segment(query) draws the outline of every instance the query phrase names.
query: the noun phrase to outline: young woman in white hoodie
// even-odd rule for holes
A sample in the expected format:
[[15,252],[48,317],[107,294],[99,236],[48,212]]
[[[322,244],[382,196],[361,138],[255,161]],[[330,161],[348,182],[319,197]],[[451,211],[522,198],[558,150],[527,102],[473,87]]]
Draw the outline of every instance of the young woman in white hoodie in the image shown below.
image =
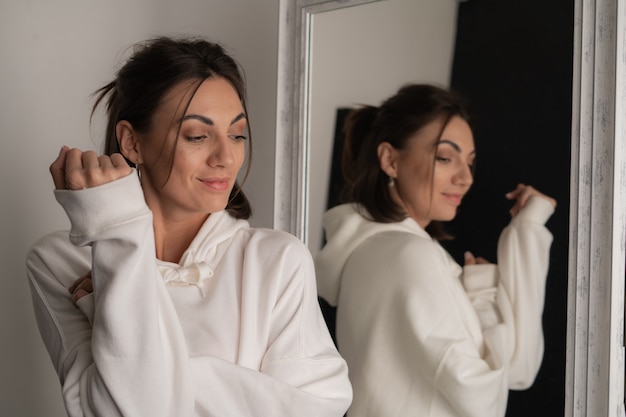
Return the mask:
[[379,107],[367,106],[354,110],[348,119],[343,160],[343,170],[347,185],[347,204],[334,207],[325,214],[324,221],[327,243],[315,260],[319,295],[336,307],[336,338],[340,352],[348,363],[355,398],[348,412],[349,417],[501,417],[505,414],[508,390],[526,388],[532,384],[542,361],[543,347],[542,316],[545,283],[552,237],[544,225],[557,203],[528,185],[520,184],[505,197],[513,201],[511,222],[503,231],[499,240],[497,265],[466,252],[465,267],[457,264],[437,240],[447,237],[440,222],[452,220],[473,181],[473,166],[476,153],[467,111],[460,99],[449,91],[429,85],[410,85],[401,89]]
[[244,83],[238,64],[218,45],[199,39],[158,38],[140,44],[112,81],[98,91],[94,110],[105,101],[108,115],[105,156],[64,146],[50,168],[55,187],[55,196],[70,218],[71,230],[54,233],[37,242],[27,256],[27,269],[38,326],[61,383],[68,416],[312,416],[342,416],[350,403],[351,391],[345,363],[335,349],[317,305],[313,264],[306,247],[287,233],[249,227],[250,206],[236,179],[250,146]]

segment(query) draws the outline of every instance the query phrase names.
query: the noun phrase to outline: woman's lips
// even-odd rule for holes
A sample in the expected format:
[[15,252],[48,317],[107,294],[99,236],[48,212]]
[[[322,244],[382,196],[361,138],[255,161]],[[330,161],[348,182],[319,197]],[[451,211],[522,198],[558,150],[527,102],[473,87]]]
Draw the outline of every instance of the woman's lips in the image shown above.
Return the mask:
[[463,195],[459,194],[447,194],[445,193],[443,194],[446,199],[457,206],[460,205],[462,201]]
[[229,180],[227,179],[223,179],[219,178],[221,179],[200,179],[200,180],[205,186],[211,190],[216,191],[224,191],[228,189],[229,187]]

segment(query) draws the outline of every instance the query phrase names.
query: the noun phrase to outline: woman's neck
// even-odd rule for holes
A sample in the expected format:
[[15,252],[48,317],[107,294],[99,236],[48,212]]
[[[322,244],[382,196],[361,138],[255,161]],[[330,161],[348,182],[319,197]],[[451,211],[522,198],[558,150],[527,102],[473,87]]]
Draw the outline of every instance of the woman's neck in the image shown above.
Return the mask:
[[186,250],[189,246],[210,214],[199,213],[199,214],[187,217],[183,220],[169,218],[155,213],[153,223],[154,231],[156,256],[158,259],[169,262],[178,263]]

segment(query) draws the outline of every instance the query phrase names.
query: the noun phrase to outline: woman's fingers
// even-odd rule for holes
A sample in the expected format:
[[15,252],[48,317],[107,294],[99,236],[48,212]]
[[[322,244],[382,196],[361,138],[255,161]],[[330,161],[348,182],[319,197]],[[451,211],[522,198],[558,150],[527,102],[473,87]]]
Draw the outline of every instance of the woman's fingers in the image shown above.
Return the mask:
[[469,251],[465,251],[464,256],[465,266],[471,265],[482,264],[489,264],[490,262],[484,258],[482,257],[476,257]]
[[471,265],[482,264],[489,264],[490,262],[484,258],[482,257],[475,257],[470,251],[466,251],[464,254],[464,258],[465,266]]
[[66,188],[72,190],[78,190],[88,188],[93,181],[91,181],[89,171],[97,168],[99,164],[95,152],[91,151],[86,151],[84,152],[75,148],[68,151],[66,162],[66,168],[65,172],[66,178]]
[[118,179],[128,175],[132,170],[120,154],[115,154],[110,157],[105,155],[99,156],[94,151],[82,151],[76,148],[70,149],[64,146],[56,160],[50,165],[50,170],[56,189],[60,189],[79,190],[98,186]]
[[88,273],[78,278],[68,289],[70,293],[73,293],[83,282],[87,280],[91,280],[91,271],[88,272]]
[[91,277],[91,271],[85,275],[77,279],[74,283],[69,289],[71,296],[71,300],[74,305],[77,306],[77,301],[81,298],[93,292],[93,285]]
[[113,166],[117,168],[119,168],[123,170],[128,170],[128,172],[130,172],[130,168],[124,157],[119,153],[115,153],[110,156],[110,162],[111,160]]
[[49,168],[51,174],[54,182],[55,189],[66,189],[65,176],[65,170],[66,156],[69,149],[67,146],[63,146],[60,151],[56,159],[52,163]]
[[474,265],[476,262],[476,260],[474,256],[471,252],[467,251],[465,252],[464,253],[464,261],[466,266],[469,265]]
[[523,191],[526,186],[524,184],[520,183],[519,183],[514,190],[511,191],[505,194],[505,197],[510,200],[513,200],[518,198],[518,197]]
[[512,217],[516,216],[525,204],[527,197],[524,197],[524,193],[526,192],[527,188],[526,184],[519,183],[516,188],[512,191],[506,194],[505,197],[510,200],[515,200],[515,204],[513,206],[510,210],[510,213]]
[[556,200],[540,192],[533,187],[529,185],[521,184],[521,183],[517,185],[516,189],[506,194],[505,197],[510,200],[516,200],[514,205],[511,209],[510,212],[513,217],[517,215],[521,209],[525,206],[529,199],[533,196],[538,196],[545,199],[550,202],[553,207],[556,207]]

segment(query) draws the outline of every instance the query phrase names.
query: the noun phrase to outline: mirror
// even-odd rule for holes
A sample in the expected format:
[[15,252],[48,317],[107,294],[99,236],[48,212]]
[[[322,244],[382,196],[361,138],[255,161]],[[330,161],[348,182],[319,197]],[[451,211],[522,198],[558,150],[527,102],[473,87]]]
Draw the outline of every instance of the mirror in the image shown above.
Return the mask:
[[337,109],[354,107],[360,104],[377,105],[404,84],[411,82],[429,82],[448,87],[450,82],[455,39],[458,2],[454,0],[386,0],[315,14],[311,20],[311,37],[308,91],[308,171],[307,178],[308,208],[304,239],[314,256],[323,244],[322,217],[327,208],[332,157],[335,129],[338,122]]
[[[576,1],[574,7],[574,22],[570,184],[569,239],[561,236],[562,241],[569,240],[567,267],[568,282],[567,287],[567,349],[565,357],[557,358],[567,368],[554,380],[566,382],[557,387],[547,381],[545,386],[564,402],[557,415],[574,416],[624,416],[624,286],[626,203],[626,159],[624,145],[626,129],[619,115],[623,114],[626,89],[624,82],[624,26],[618,24],[616,17],[626,15],[625,3],[614,0]],[[317,151],[317,133],[322,127],[313,121],[319,96],[316,87],[325,82],[316,79],[322,69],[316,60],[323,52],[332,55],[331,50],[317,51],[318,34],[315,28],[348,12],[360,11],[396,1],[358,0],[280,0],[278,104],[274,227],[294,234],[310,245],[313,252],[318,249],[311,244],[314,234],[312,221],[321,212],[313,206],[321,199],[312,195],[319,173],[313,173],[312,158]],[[380,100],[355,95],[347,105],[363,102],[376,105]],[[387,84],[382,98],[392,94],[398,85]],[[567,201],[560,201],[561,210],[567,211]],[[337,56],[352,56],[344,48]],[[438,81],[426,77],[409,81]],[[456,1],[442,2],[457,8]],[[538,401],[536,411],[545,412]],[[375,82],[362,89],[371,91]]]

